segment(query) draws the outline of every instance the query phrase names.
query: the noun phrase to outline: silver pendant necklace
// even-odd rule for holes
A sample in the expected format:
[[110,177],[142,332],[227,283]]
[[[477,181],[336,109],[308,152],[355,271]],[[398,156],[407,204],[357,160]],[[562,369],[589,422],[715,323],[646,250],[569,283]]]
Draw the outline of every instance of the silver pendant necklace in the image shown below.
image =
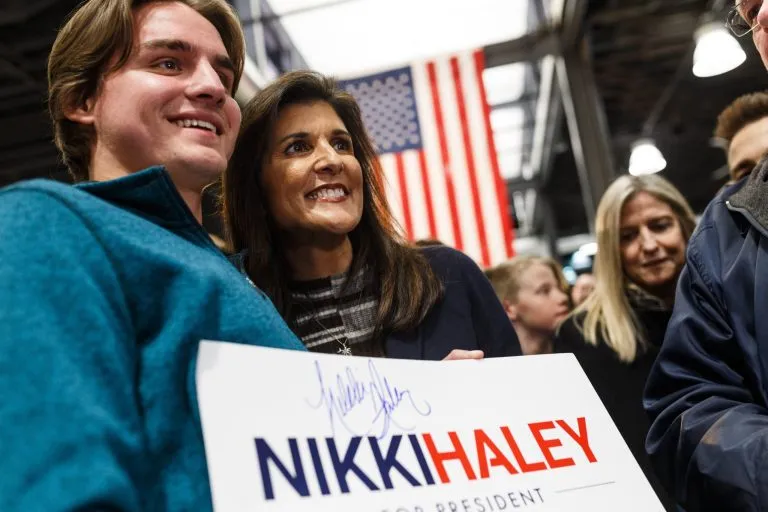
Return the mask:
[[337,351],[338,354],[347,356],[351,356],[352,354],[351,348],[348,345],[345,340],[336,340],[340,343],[340,347]]
[[[307,302],[301,305],[307,314],[309,314],[314,321],[325,332],[331,331],[318,319],[318,312],[315,306],[314,301],[310,298],[309,294],[305,292],[302,297]],[[332,335],[332,339],[338,345],[336,353],[340,355],[349,356],[353,355],[351,347],[345,335],[340,338]],[[357,303],[361,303],[363,290],[361,288],[358,293],[358,298]],[[334,290],[334,296],[338,301],[337,290]],[[337,309],[337,314],[342,315]],[[333,290],[333,284],[331,286]]]
[[[337,350],[336,354],[348,356],[353,355],[351,348],[346,337],[339,338],[335,336],[332,336],[332,340],[338,344]],[[313,306],[311,310],[306,304],[302,304],[302,306],[312,319],[325,333],[331,330],[319,320],[317,311]]]
[[[351,356],[352,354],[351,348],[348,343],[346,337],[338,338],[334,335],[332,338],[339,346],[337,349],[337,354]],[[323,331],[330,331],[317,317],[316,311],[312,315],[313,320],[320,326]]]

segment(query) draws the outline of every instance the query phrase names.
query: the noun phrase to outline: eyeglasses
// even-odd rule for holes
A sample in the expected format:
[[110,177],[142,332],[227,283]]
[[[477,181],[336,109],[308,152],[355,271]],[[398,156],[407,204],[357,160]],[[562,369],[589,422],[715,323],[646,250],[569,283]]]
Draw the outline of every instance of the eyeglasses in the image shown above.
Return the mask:
[[726,25],[736,37],[742,37],[752,32],[757,26],[757,16],[762,6],[762,0],[743,0],[732,8],[729,12],[726,21]]

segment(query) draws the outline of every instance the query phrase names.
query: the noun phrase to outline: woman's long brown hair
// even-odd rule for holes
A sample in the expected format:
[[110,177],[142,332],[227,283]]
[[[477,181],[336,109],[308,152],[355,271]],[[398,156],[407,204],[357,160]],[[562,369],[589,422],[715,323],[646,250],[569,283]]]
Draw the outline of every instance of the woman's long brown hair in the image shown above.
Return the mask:
[[349,235],[353,250],[353,258],[348,276],[354,276],[364,267],[373,273],[374,285],[379,301],[373,342],[383,351],[383,338],[390,332],[410,330],[418,325],[443,294],[443,285],[420,250],[407,246],[397,230],[383,191],[382,174],[374,148],[365,130],[358,104],[352,96],[338,88],[335,80],[313,72],[299,71],[285,74],[256,95],[243,110],[243,120],[233,156],[223,177],[223,214],[229,243],[235,252],[246,251],[245,270],[254,283],[269,296],[284,319],[295,329],[292,302],[288,286],[291,274],[280,241],[280,232],[266,207],[268,203],[262,183],[262,167],[265,162],[270,138],[280,112],[287,105],[320,101],[328,103],[341,119],[352,138],[355,156],[361,165],[363,180],[363,210],[360,222]]

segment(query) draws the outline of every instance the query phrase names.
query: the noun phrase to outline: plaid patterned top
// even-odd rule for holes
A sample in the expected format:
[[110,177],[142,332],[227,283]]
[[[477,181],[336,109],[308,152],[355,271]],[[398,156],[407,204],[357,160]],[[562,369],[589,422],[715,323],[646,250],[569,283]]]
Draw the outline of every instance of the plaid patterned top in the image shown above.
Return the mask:
[[294,320],[296,332],[308,350],[315,352],[344,354],[349,355],[376,355],[372,343],[378,302],[370,275],[364,269],[352,278],[344,290],[347,273],[314,280],[293,282],[290,286],[291,297],[294,303]]

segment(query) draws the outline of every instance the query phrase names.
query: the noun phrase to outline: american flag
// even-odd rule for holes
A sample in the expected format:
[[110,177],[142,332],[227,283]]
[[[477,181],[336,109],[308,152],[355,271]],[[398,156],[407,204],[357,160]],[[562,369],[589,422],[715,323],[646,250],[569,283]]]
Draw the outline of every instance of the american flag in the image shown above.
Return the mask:
[[435,238],[466,253],[482,266],[497,264],[513,256],[512,232],[507,194],[499,169],[482,77],[485,58],[481,50],[413,64],[409,66],[358,78],[340,81],[340,86],[354,96],[360,105],[367,130],[376,144],[386,183],[387,197],[393,212],[409,239]]

